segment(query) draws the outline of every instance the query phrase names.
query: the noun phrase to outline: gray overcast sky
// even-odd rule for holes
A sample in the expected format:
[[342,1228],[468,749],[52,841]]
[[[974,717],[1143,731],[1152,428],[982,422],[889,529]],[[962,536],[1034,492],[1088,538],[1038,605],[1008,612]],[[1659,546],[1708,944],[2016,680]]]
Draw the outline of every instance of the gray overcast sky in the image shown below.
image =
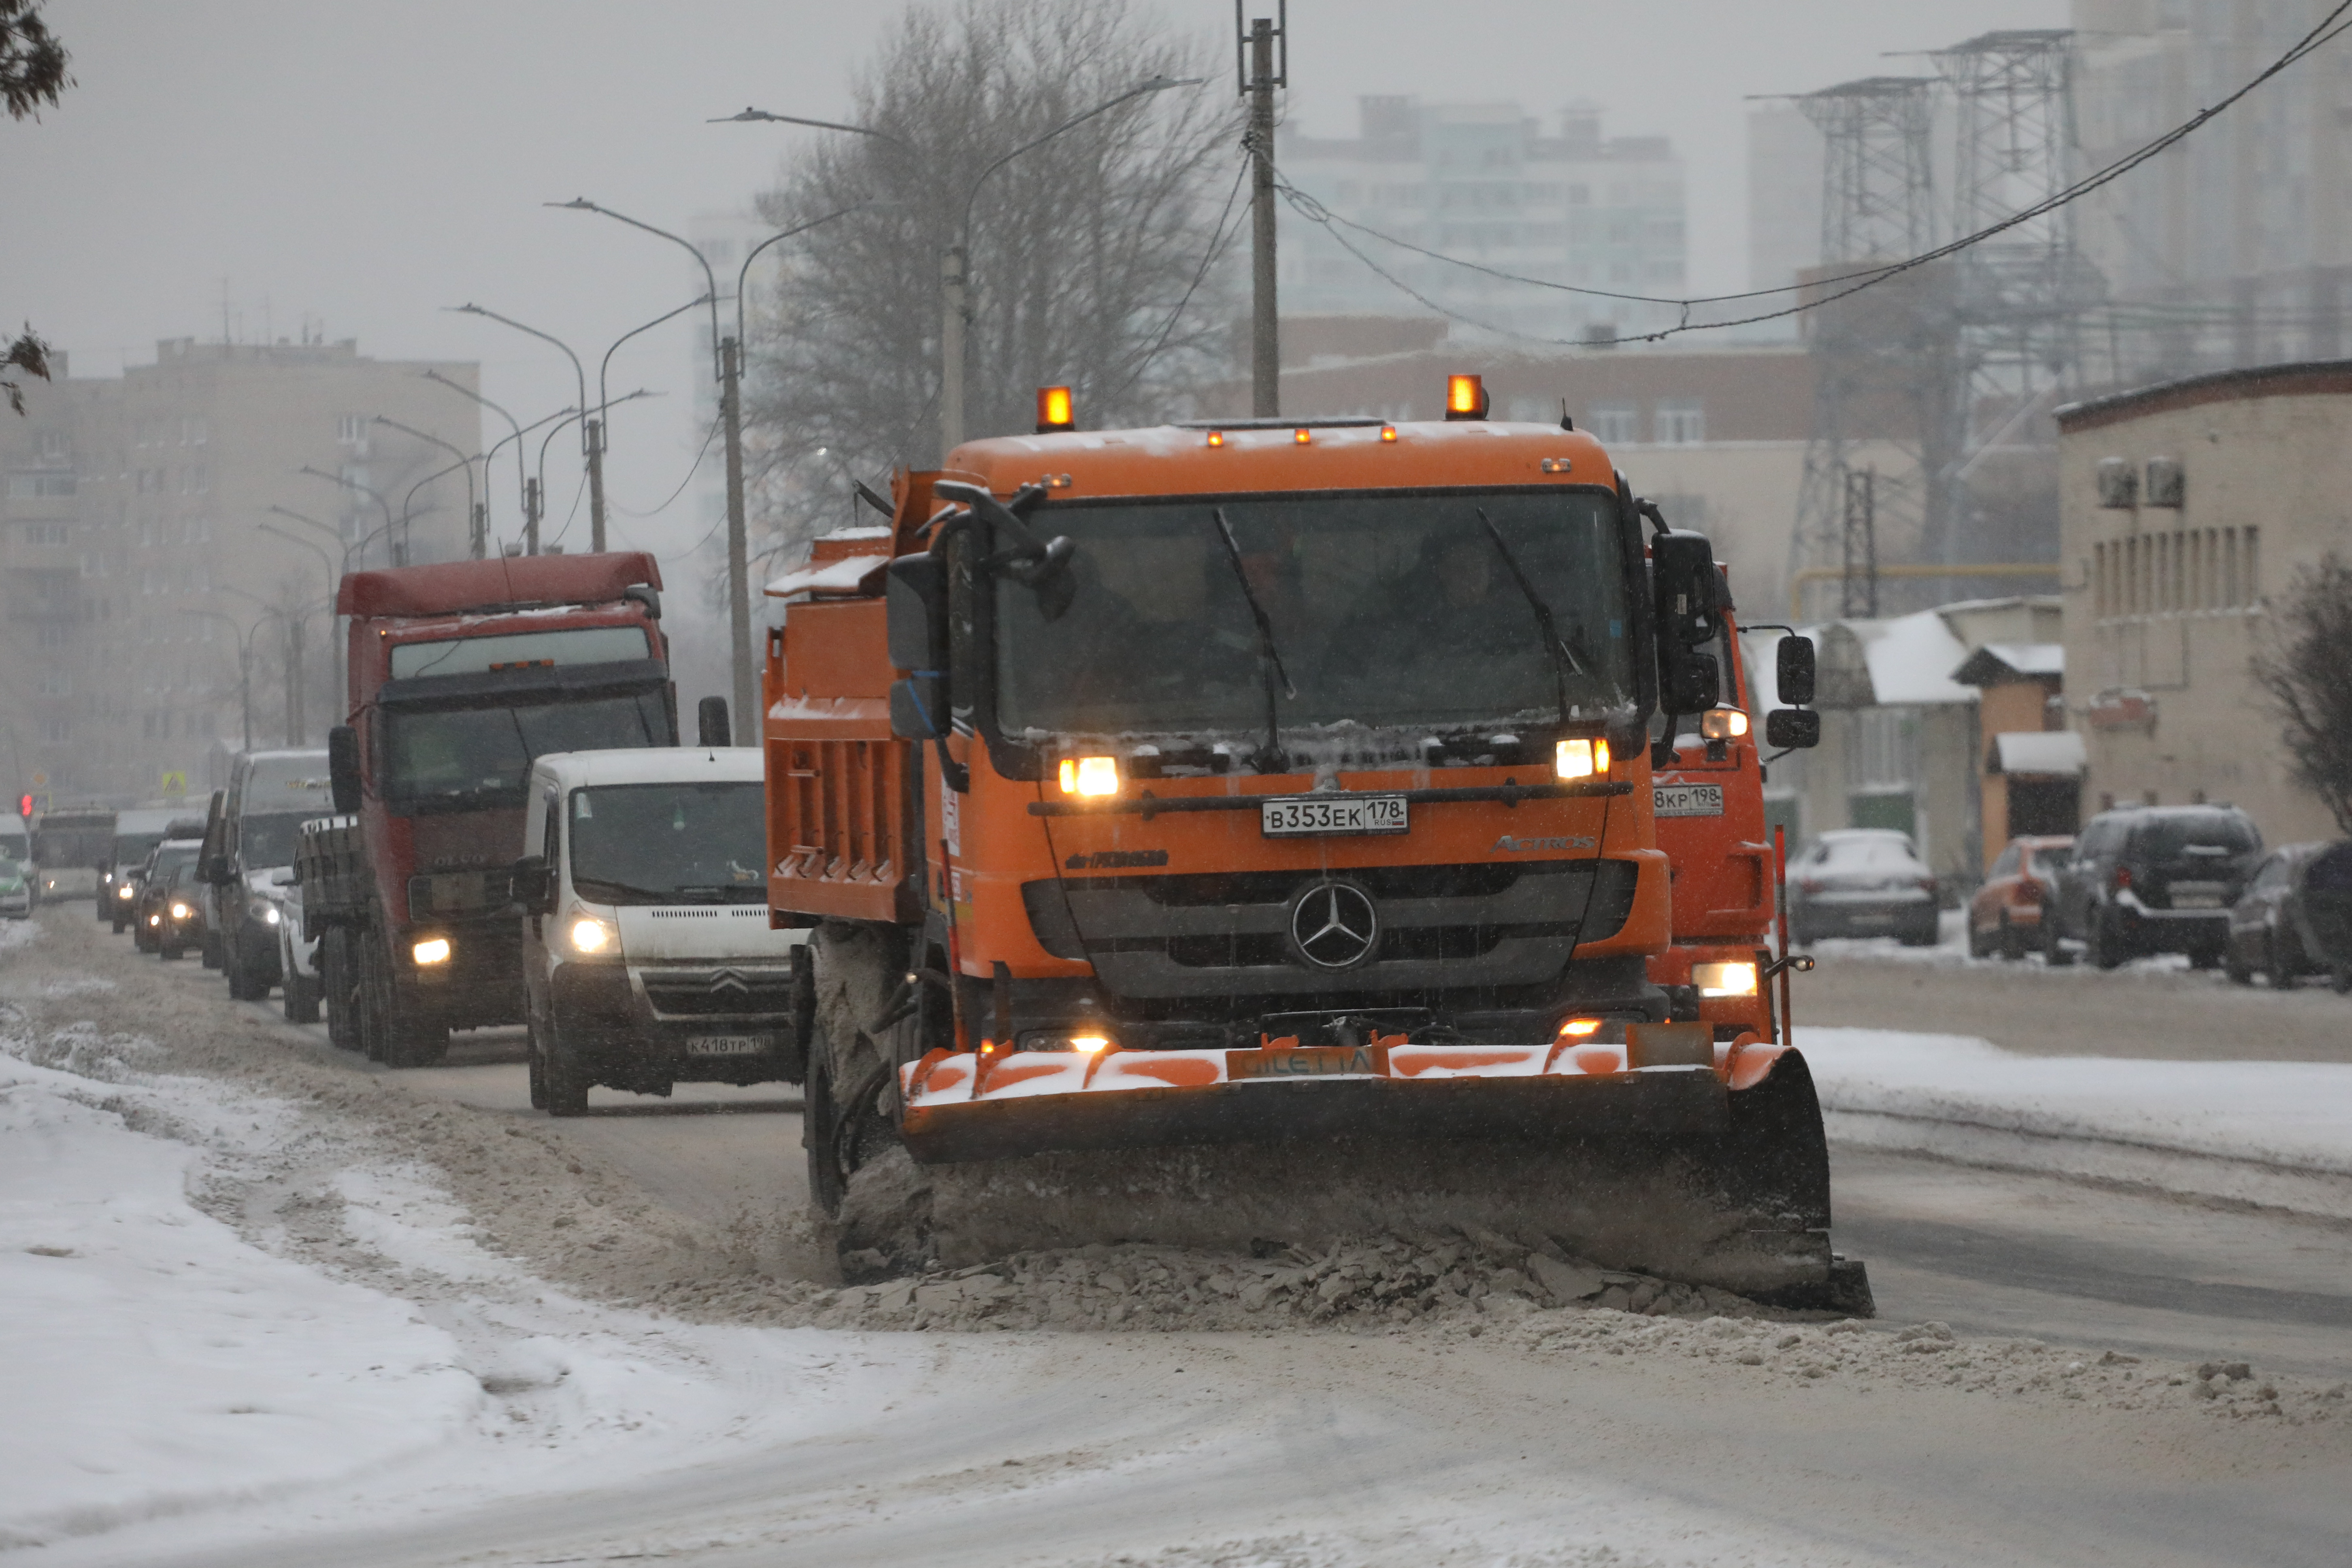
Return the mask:
[[[37,123],[0,122],[0,325],[28,319],[89,375],[152,359],[156,338],[221,334],[223,287],[247,336],[290,335],[306,314],[374,356],[480,359],[488,395],[527,418],[573,401],[570,368],[555,352],[498,326],[436,310],[471,300],[558,334],[591,361],[618,334],[700,291],[683,252],[603,219],[539,206],[580,194],[671,229],[704,210],[740,208],[801,132],[702,122],[746,104],[829,118],[847,110],[847,80],[898,5],[770,0],[47,0],[44,12],[72,51],[79,85]],[[1692,284],[1706,291],[1745,282],[1744,95],[1807,89],[1860,75],[1926,68],[1884,53],[1943,46],[1991,27],[2064,26],[2063,0],[1296,0],[1288,115],[1316,133],[1349,133],[1359,93],[1411,92],[1431,100],[1516,100],[1546,118],[1572,97],[1601,101],[1612,132],[1671,134],[1691,168]],[[689,341],[682,326],[646,334],[614,359],[614,385],[667,389],[668,404],[614,418],[612,490],[621,506],[649,509],[677,485],[692,455]],[[1224,48],[1233,16],[1226,0],[1160,0],[1162,15]],[[633,537],[667,545],[700,535],[682,503],[659,525],[629,525]]]

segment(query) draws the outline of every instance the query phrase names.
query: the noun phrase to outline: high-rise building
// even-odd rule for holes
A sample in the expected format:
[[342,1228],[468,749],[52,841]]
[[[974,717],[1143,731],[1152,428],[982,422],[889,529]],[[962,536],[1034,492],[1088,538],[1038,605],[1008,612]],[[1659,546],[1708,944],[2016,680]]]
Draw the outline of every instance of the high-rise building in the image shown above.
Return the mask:
[[[1408,97],[1365,97],[1355,138],[1328,139],[1286,131],[1276,145],[1280,175],[1337,216],[1397,240],[1519,276],[1623,294],[1676,298],[1686,292],[1684,166],[1665,136],[1603,137],[1599,110],[1580,101],[1561,111],[1557,135],[1513,103],[1423,105]],[[1429,315],[1425,305],[1349,253],[1349,244],[1457,321],[1456,335],[1474,339],[1480,325],[1505,335],[1554,342],[1606,341],[1675,323],[1675,308],[1565,292],[1494,278],[1342,227],[1336,234],[1286,206],[1280,212],[1278,288],[1285,315]]]
[[[470,390],[479,384],[477,364],[367,360],[352,341],[264,344],[161,341],[154,363],[129,366],[120,377],[72,378],[59,354],[55,381],[26,383],[26,416],[0,415],[0,763],[16,793],[38,789],[53,799],[138,801],[208,789],[225,757],[246,742],[316,742],[342,716],[332,581],[346,567],[459,558],[469,552],[471,484],[480,479],[458,461],[481,451],[479,409],[460,393],[423,379],[428,368]],[[434,437],[420,440],[378,416]]]

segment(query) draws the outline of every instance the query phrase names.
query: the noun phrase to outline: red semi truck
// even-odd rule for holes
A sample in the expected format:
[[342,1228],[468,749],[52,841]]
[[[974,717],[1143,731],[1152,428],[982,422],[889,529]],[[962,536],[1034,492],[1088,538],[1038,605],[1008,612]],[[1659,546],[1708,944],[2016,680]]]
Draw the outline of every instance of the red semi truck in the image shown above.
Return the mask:
[[323,936],[320,975],[334,1038],[392,1066],[426,1065],[445,1054],[449,1030],[522,1023],[524,1000],[509,869],[521,849],[526,784],[533,760],[549,752],[677,743],[676,701],[660,617],[659,569],[650,553],[609,553],[495,558],[351,574],[341,580],[336,607],[349,618],[349,721],[329,733],[330,773],[339,821],[306,831],[297,862],[307,935]]

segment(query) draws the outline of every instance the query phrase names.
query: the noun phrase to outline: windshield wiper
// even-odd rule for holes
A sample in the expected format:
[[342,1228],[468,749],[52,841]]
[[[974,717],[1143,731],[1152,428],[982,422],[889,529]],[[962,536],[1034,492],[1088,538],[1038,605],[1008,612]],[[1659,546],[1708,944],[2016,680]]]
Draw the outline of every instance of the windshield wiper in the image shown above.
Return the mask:
[[1560,720],[1564,725],[1570,721],[1569,678],[1572,674],[1581,677],[1587,673],[1559,632],[1553,612],[1533,584],[1490,517],[1481,506],[1475,509],[1486,532],[1534,614],[1538,625],[1547,655],[1554,668]]
[[1282,693],[1296,700],[1297,692],[1282,663],[1267,614],[1256,595],[1246,574],[1238,543],[1223,508],[1215,508],[1213,513],[1227,559],[1254,618],[1258,637],[1258,656],[1266,704],[1267,739],[1255,765],[1262,774],[1281,771],[1286,762],[1279,743],[1277,680]]

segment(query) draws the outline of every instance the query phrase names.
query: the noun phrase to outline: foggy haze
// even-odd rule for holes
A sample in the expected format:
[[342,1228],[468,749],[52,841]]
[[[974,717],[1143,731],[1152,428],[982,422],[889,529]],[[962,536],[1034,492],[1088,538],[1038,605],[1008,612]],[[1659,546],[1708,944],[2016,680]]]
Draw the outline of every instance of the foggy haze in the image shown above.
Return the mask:
[[[0,310],[69,353],[75,374],[104,376],[152,358],[157,338],[223,334],[254,340],[320,329],[374,357],[479,359],[485,394],[528,420],[573,401],[571,365],[546,345],[441,308],[473,300],[565,338],[590,363],[618,335],[701,291],[690,260],[675,247],[595,216],[541,208],[579,195],[673,230],[705,212],[744,209],[808,131],[703,121],[747,105],[830,119],[849,112],[849,81],[896,8],[772,0],[630,5],[598,0],[401,0],[388,6],[291,0],[50,0],[44,13],[72,51],[77,85],[38,121],[0,126],[0,186],[10,194]],[[1806,90],[1857,76],[1928,68],[1884,52],[1937,47],[1992,27],[2064,25],[2062,0],[1783,0],[1768,7],[1723,0],[1566,5],[1551,0],[1481,0],[1444,6],[1398,0],[1300,0],[1292,6],[1290,121],[1318,134],[1351,134],[1359,93],[1413,93],[1430,100],[1515,100],[1546,118],[1577,96],[1600,101],[1612,134],[1669,134],[1689,168],[1689,283],[1699,293],[1745,286],[1744,95]],[[639,519],[678,488],[703,432],[693,417],[692,342],[685,319],[637,339],[614,359],[614,392],[651,386],[667,396],[614,412],[609,462],[617,540],[681,552],[707,531],[683,499],[660,518]],[[1224,0],[1167,0],[1162,14],[1230,56]],[[578,475],[551,469],[550,534],[572,508]],[[1197,90],[1229,96],[1229,74]]]

